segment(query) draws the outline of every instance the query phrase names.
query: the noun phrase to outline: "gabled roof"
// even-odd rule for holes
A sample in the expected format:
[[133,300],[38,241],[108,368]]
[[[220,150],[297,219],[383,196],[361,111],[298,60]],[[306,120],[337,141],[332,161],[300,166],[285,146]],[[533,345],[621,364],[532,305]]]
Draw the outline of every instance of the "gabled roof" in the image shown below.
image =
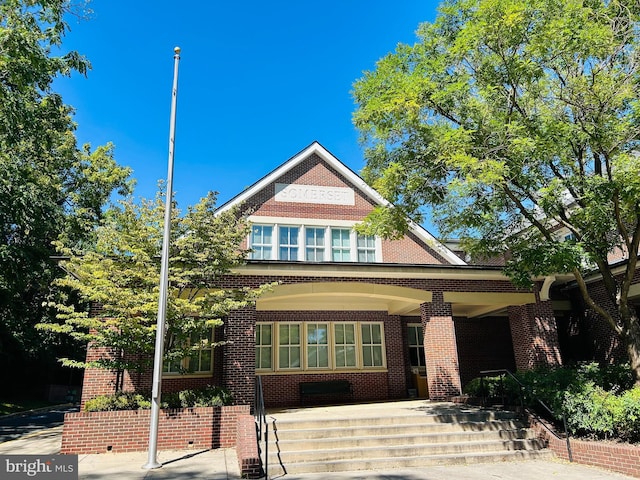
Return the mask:
[[[318,156],[348,180],[366,197],[376,204],[389,206],[391,204],[369,185],[357,174],[339,160],[318,142],[314,142],[258,181],[224,204],[219,207],[218,212],[222,212],[244,202],[289,171],[314,154]],[[410,221],[410,231],[432,248],[446,260],[455,265],[466,265],[466,263],[429,233],[426,229]]]

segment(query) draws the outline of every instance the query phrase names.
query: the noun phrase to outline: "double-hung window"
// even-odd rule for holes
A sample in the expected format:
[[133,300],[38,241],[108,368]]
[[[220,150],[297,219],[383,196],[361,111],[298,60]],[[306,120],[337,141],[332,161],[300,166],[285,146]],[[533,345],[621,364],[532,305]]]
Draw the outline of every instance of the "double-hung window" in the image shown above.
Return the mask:
[[375,262],[376,244],[374,236],[357,234],[357,256],[358,262]]
[[377,323],[361,323],[362,346],[363,366],[366,367],[380,367],[384,366],[382,335],[381,324]]
[[310,321],[308,322],[268,322],[256,324],[256,369],[263,372],[360,370],[380,371],[386,367],[383,322],[336,322],[326,321],[322,322]]
[[309,323],[306,325],[307,331],[306,345],[307,349],[307,368],[318,368],[327,369],[329,366],[329,325],[326,323]]
[[273,328],[273,324],[256,324],[255,336],[256,350],[256,369],[272,369],[273,349],[272,332]]
[[351,261],[350,235],[351,231],[348,229],[331,229],[331,237],[332,259],[334,261]]
[[301,347],[300,324],[287,323],[283,323],[278,325],[279,336],[278,341],[279,345],[278,352],[278,365],[280,369],[299,369],[301,366]]
[[336,323],[334,326],[334,350],[335,368],[355,368],[357,365],[356,328],[356,323]]
[[298,260],[298,241],[299,227],[281,226],[279,229],[279,260]]
[[305,239],[306,261],[317,262],[325,261],[325,228],[307,227],[305,229]]
[[273,227],[269,225],[252,225],[251,237],[252,259],[268,260],[272,259],[272,243]]
[[213,329],[210,329],[205,337],[193,333],[186,343],[186,345],[189,349],[190,353],[184,358],[166,362],[164,363],[163,370],[164,374],[176,374],[199,375],[210,374],[213,370]]

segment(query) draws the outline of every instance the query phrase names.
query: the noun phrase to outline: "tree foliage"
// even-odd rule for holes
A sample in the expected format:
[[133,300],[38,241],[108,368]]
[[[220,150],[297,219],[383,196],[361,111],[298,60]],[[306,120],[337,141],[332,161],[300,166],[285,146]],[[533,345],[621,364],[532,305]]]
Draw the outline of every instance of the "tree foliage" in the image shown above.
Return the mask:
[[[107,211],[105,221],[97,230],[95,247],[82,253],[62,245],[62,254],[69,258],[61,263],[69,275],[55,282],[68,293],[54,305],[58,312],[58,321],[39,325],[45,330],[67,334],[84,343],[90,342],[94,348],[105,347],[112,355],[82,363],[70,358],[62,359],[67,366],[102,368],[118,372],[148,370],[154,353],[159,294],[161,253],[164,227],[164,196],[161,190],[155,199],[138,202],[129,197]],[[215,215],[215,195],[211,193],[183,215],[173,208],[169,260],[169,292],[166,318],[165,361],[178,361],[194,353],[194,349],[211,346],[206,339],[212,328],[222,325],[222,320],[230,311],[249,305],[267,286],[255,289],[225,287],[223,277],[231,274],[232,269],[244,263],[246,252],[239,247],[250,231],[248,225],[235,209]],[[102,306],[98,315],[91,315],[89,308],[94,303]],[[81,302],[73,301],[75,295]]]
[[[517,283],[526,284],[533,278],[556,273],[573,273],[588,306],[604,317],[626,345],[633,369],[640,384],[640,323],[628,295],[636,269],[640,232],[640,159],[638,147],[640,122],[640,3],[632,0],[451,0],[444,3],[435,22],[420,25],[416,45],[401,45],[355,84],[354,93],[358,107],[353,118],[368,146],[366,176],[395,206],[376,210],[366,228],[383,234],[390,224],[402,231],[404,215],[420,222],[426,205],[432,206],[442,235],[460,237],[472,255],[510,255],[507,271]],[[595,269],[601,275],[611,304],[618,307],[615,315],[589,297],[584,276]],[[620,274],[610,267],[609,255],[621,253],[629,257]]]
[[128,193],[131,187],[130,170],[117,165],[113,157],[113,146],[109,145],[92,149],[87,145],[80,149],[77,145],[72,117],[73,111],[51,87],[55,77],[72,75],[73,71],[84,75],[90,67],[88,61],[76,52],[61,53],[63,36],[68,29],[63,17],[70,12],[67,0],[4,0],[0,4],[0,363],[5,373],[9,364],[21,364],[21,357],[38,357],[48,350],[50,337],[34,331],[34,324],[51,313],[42,306],[47,297],[51,281],[62,273],[51,257],[56,251],[52,242],[62,240],[69,244],[90,243],[93,228],[102,216],[102,208],[114,192]]

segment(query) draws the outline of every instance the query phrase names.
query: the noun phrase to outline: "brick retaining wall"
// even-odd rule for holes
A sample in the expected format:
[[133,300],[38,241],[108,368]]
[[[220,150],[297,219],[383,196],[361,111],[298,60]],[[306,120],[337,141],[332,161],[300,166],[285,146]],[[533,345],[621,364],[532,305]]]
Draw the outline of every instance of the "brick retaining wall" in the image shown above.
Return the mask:
[[[124,411],[90,412],[66,413],[64,422],[61,453],[66,454],[92,454],[97,453],[146,451],[148,447],[150,420],[150,410],[130,410]],[[244,405],[219,407],[198,407],[194,408],[161,410],[159,420],[158,449],[163,450],[224,448],[236,446],[238,416],[250,413],[250,406]]]
[[[640,445],[579,440],[574,438],[570,439],[573,462],[601,468],[638,478],[640,478]],[[538,436],[548,442],[548,448],[554,452],[558,457],[564,460],[569,460],[566,441],[549,433],[547,429],[534,419],[530,418],[531,423]]]

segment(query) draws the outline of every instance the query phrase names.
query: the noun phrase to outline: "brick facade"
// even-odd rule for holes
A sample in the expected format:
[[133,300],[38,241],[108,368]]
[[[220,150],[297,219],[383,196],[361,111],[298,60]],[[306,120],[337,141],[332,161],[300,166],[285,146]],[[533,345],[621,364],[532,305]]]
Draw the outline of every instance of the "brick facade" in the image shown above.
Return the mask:
[[[385,400],[406,397],[413,381],[408,355],[406,323],[422,324],[428,387],[431,399],[443,399],[460,394],[462,387],[482,369],[501,368],[527,369],[540,365],[557,365],[561,362],[557,327],[551,303],[518,288],[498,273],[498,268],[460,265],[462,260],[417,226],[400,240],[381,240],[382,260],[362,265],[357,262],[249,261],[248,265],[221,280],[225,288],[254,288],[269,282],[284,288],[289,285],[337,284],[336,290],[318,300],[308,297],[293,306],[281,302],[277,308],[260,308],[260,304],[231,313],[216,334],[225,344],[215,350],[214,374],[209,377],[168,377],[163,380],[163,392],[213,383],[230,388],[237,405],[250,405],[254,403],[255,351],[255,322],[381,322],[384,326],[385,367],[367,370],[279,371],[259,372],[263,377],[265,400],[268,406],[300,405],[299,383],[311,380],[347,379],[354,387],[349,401]],[[315,221],[314,225],[346,225],[360,221],[384,200],[318,144],[313,144],[222,207],[241,205],[252,217],[266,223]],[[294,202],[276,199],[276,183],[353,190],[354,203],[337,205],[321,201]],[[496,298],[496,294],[531,295],[530,304],[501,305],[497,313],[489,307],[483,314],[466,314],[473,308],[459,310],[461,305],[444,302],[445,295],[453,292]],[[403,298],[386,299],[384,290],[378,295],[375,288],[357,298],[358,308],[347,303],[356,297],[343,296],[339,286],[355,285],[409,289],[413,292],[428,293],[432,301],[409,304],[406,310],[394,307],[394,302],[402,303]],[[83,400],[100,393],[112,393],[114,378],[109,373],[91,370],[86,371]],[[150,372],[125,377],[125,389],[148,390],[151,384]],[[368,308],[368,303],[380,305],[382,298],[388,307]],[[321,302],[345,307],[326,309]],[[314,398],[318,402],[336,401],[330,398]],[[90,355],[105,354],[91,349]]]

